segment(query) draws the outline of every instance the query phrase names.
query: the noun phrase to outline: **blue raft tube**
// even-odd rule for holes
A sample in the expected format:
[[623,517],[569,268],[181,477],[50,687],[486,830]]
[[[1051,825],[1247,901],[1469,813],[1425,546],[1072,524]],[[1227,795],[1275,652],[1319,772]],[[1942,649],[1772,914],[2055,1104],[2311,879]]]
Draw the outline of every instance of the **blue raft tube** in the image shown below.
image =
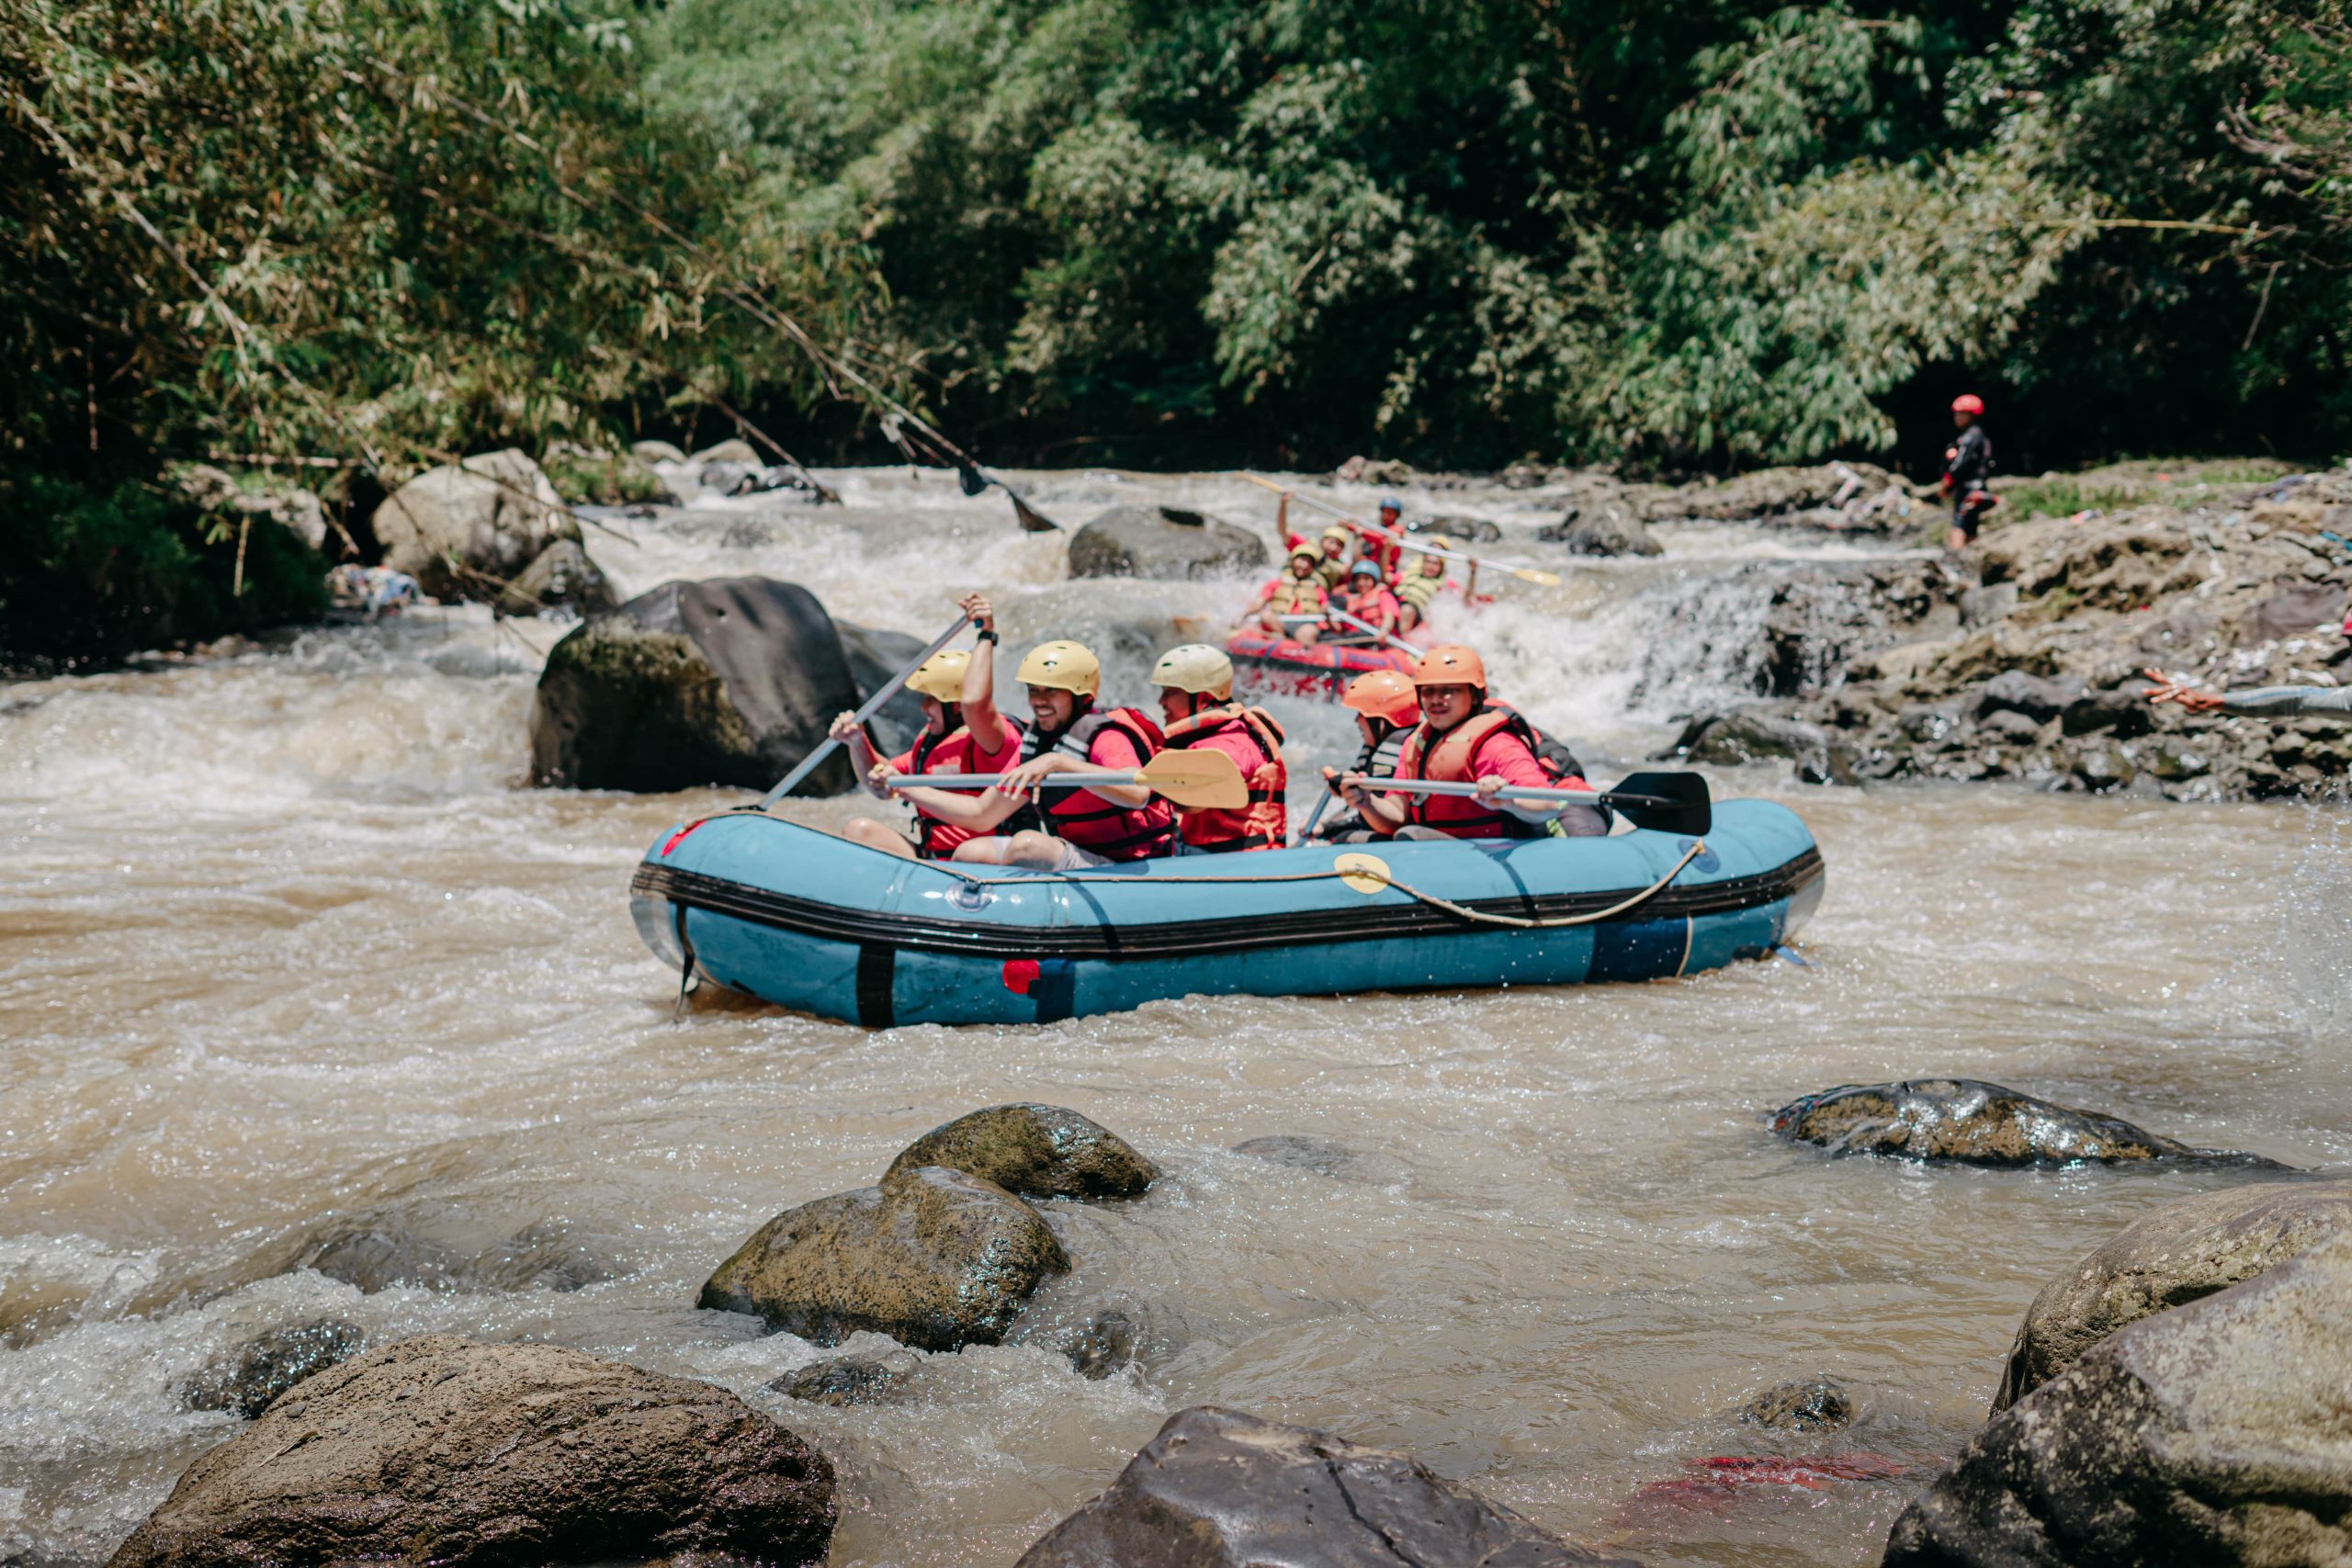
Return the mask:
[[1823,896],[1826,869],[1812,836],[1797,815],[1771,802],[1719,801],[1704,840],[1642,829],[1603,838],[1390,842],[1159,859],[1069,874],[907,861],[752,809],[675,825],[650,847],[632,878],[632,912],[644,941],[673,970],[800,1012],[867,1026],[1042,1022],[1120,1010],[1185,994],[1306,995],[1647,980],[1679,976],[1766,955],[1791,940]]

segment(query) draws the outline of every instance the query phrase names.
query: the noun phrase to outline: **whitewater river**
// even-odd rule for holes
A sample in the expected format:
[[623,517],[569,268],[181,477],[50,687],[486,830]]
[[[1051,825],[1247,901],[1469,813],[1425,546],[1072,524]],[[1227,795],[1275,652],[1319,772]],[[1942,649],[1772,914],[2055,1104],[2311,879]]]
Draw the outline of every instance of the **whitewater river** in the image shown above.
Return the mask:
[[[1719,793],[1769,794],[1805,814],[1831,868],[1804,956],[1653,986],[1333,999],[1187,999],[1046,1027],[865,1031],[707,996],[673,1021],[674,979],[640,947],[625,907],[630,866],[657,831],[739,794],[639,797],[519,788],[537,662],[561,627],[460,611],[177,667],[0,688],[0,1561],[97,1562],[235,1419],[183,1408],[174,1386],[258,1330],[336,1314],[385,1339],[430,1330],[548,1340],[728,1385],[826,1448],[845,1483],[836,1564],[1001,1564],[1103,1484],[1174,1409],[1208,1401],[1401,1448],[1569,1537],[1661,1563],[1871,1563],[1903,1502],[1980,1421],[2018,1316],[2040,1283],[2153,1203],[2232,1179],[2217,1172],[1928,1170],[1781,1145],[1764,1127],[1776,1104],[1840,1082],[1962,1073],[2120,1113],[2165,1134],[2311,1166],[2352,1158],[2352,1077],[2342,1046],[2352,890],[2339,812],[1909,788],[1804,789],[1766,770],[1713,776]],[[1168,1173],[1141,1202],[1052,1210],[1078,1266],[1029,1307],[1016,1344],[928,1359],[907,1404],[842,1411],[792,1402],[763,1385],[829,1352],[692,1304],[707,1271],[778,1210],[871,1180],[910,1138],[965,1110],[1019,1098],[1074,1107],[1133,1140]],[[1108,645],[1111,689],[1136,698],[1150,648],[1230,620],[1250,585],[1066,582],[1061,536],[1018,534],[1000,496],[964,501],[941,475],[831,473],[850,504],[820,512],[732,502],[639,522],[591,546],[621,588],[752,571],[805,581],[842,617],[929,636],[969,586],[999,592],[1008,641],[1073,633]],[[1854,545],[1722,525],[1668,533],[1664,559],[1580,567],[1465,624],[1507,695],[1574,739],[1602,778],[1656,752],[1682,712],[1738,693],[1776,574]],[[322,1237],[368,1230],[485,1259],[450,1290],[357,1291],[288,1264]],[[1262,529],[1265,497],[1231,479],[1068,474],[1033,477],[1038,504],[1072,524],[1119,500],[1179,500]],[[1861,1406],[1850,1431],[1806,1438],[1735,1425],[1738,1401],[1786,1378],[1839,1377]],[[1904,1476],[1716,1489],[1690,1483],[1693,1460],[1765,1453],[1857,1456]],[[1104,1307],[1143,1325],[1140,1365],[1101,1383],[1077,1377],[1053,1342]],[[1334,1140],[1357,1156],[1329,1175],[1230,1153],[1237,1141],[1279,1133]],[[1339,711],[1286,701],[1297,771],[1352,750]],[[1502,491],[1432,498],[1503,522],[1519,554],[1553,508]]]

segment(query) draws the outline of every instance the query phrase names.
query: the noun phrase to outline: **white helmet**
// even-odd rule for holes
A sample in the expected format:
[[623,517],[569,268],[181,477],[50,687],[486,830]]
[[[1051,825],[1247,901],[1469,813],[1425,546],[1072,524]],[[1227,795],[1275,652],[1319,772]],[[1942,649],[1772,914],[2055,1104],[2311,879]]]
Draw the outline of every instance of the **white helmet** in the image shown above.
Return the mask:
[[1154,686],[1204,694],[1221,700],[1230,697],[1235,677],[1233,665],[1227,656],[1219,649],[1201,643],[1178,646],[1162,654],[1151,671],[1150,682]]

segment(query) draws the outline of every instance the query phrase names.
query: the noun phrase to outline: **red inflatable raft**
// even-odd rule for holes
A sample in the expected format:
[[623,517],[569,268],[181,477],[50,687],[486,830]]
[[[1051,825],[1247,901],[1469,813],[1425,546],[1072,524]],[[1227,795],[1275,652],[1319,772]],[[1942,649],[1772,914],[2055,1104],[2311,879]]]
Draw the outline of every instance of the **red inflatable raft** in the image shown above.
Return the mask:
[[1374,671],[1390,670],[1411,673],[1418,661],[1413,654],[1389,647],[1364,643],[1319,642],[1311,645],[1255,631],[1243,631],[1231,636],[1224,649],[1249,683],[1258,689],[1292,694],[1336,696],[1356,676]]

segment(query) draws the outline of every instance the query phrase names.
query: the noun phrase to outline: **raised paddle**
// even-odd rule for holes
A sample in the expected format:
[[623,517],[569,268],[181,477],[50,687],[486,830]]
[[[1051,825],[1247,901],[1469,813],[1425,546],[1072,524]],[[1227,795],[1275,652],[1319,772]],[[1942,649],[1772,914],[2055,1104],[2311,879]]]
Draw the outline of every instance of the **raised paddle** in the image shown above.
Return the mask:
[[[1084,788],[1096,784],[1139,784],[1186,808],[1242,810],[1249,802],[1248,786],[1230,754],[1209,749],[1172,749],[1157,753],[1137,771],[1105,773],[1058,773],[1047,775],[1037,784],[1044,789]],[[879,781],[892,788],[924,787],[961,790],[978,790],[992,787],[1015,776],[1011,773],[979,774],[978,773],[882,774]]]
[[[975,623],[960,616],[957,621],[935,638],[912,661],[875,692],[853,716],[854,724],[862,726],[885,705],[919,667]],[[760,809],[763,811],[774,807],[818,767],[841,743],[830,735],[761,800]]]
[[1408,551],[1507,572],[1518,580],[1544,586],[1555,586],[1562,581],[1555,573],[1487,559],[1458,551],[1416,543],[1403,534],[1361,521],[1333,506],[1295,491],[1256,474],[1242,472],[1240,478],[1280,494],[1288,494],[1359,533],[1373,535]]
[[[1500,798],[1574,805],[1606,805],[1622,811],[1635,827],[1696,838],[1712,830],[1712,797],[1703,778],[1695,773],[1657,772],[1629,774],[1615,790],[1602,792],[1504,785]],[[1476,784],[1379,778],[1367,780],[1363,787],[1376,792],[1475,797]]]

